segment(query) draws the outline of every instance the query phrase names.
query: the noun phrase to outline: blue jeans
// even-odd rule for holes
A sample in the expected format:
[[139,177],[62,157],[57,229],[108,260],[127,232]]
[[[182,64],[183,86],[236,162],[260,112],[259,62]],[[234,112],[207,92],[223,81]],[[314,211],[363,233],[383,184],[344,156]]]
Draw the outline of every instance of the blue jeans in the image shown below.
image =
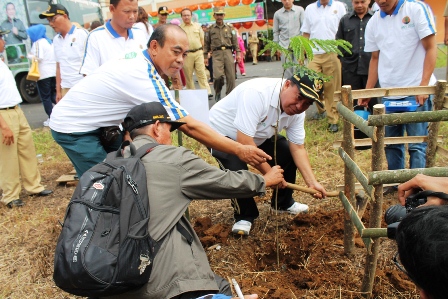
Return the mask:
[[45,111],[49,119],[52,112],[53,106],[53,104],[56,104],[56,82],[55,77],[50,77],[48,78],[42,79],[37,81],[38,92],[42,102]]
[[79,133],[61,133],[51,130],[52,135],[55,141],[62,147],[74,166],[78,176],[81,177],[83,173],[102,161],[106,158],[107,153],[118,150],[122,142],[122,137],[120,136],[112,146],[105,148],[100,142],[101,129],[97,129],[92,131]]
[[[428,136],[428,125],[427,121],[422,123],[414,123],[390,126],[386,126],[385,131],[385,137],[403,137],[406,130],[407,136]],[[391,145],[386,145],[385,152],[388,164],[388,169],[390,170],[405,169],[405,149],[404,144],[393,144]],[[408,150],[410,157],[410,168],[426,168],[426,151],[427,145],[426,141],[421,143],[408,143]],[[432,95],[428,100],[426,100],[425,104],[417,108],[417,112],[426,111],[432,111]],[[415,100],[415,96],[410,96],[399,100]],[[387,99],[383,99],[384,103]]]

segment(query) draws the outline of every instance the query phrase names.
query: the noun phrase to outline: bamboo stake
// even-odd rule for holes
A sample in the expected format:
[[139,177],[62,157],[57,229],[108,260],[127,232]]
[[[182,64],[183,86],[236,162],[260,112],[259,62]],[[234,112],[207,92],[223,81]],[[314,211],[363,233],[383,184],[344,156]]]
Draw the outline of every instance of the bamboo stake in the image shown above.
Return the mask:
[[[402,144],[415,143],[428,142],[428,136],[405,136],[401,137],[385,137],[384,139],[384,143],[385,145],[390,144]],[[354,141],[354,145],[357,146],[371,146],[372,144],[372,139],[370,138],[363,138],[361,139],[355,139]],[[333,148],[338,148],[342,146],[342,140],[338,140],[333,143]],[[443,140],[443,136],[438,134],[437,139],[437,143],[441,143]]]
[[442,110],[438,111],[427,112],[429,111],[421,112],[410,112],[396,113],[381,115],[374,116],[369,116],[368,121],[367,120],[369,126],[392,125],[404,124],[424,122],[429,122],[448,121],[448,110]]
[[[349,216],[351,221],[351,225],[355,227],[360,235],[362,235],[362,233],[365,228],[360,218],[347,198],[344,194],[345,193],[339,192],[339,197],[342,203],[345,210]],[[363,241],[365,245],[369,252],[372,241],[370,238],[363,238]]]
[[[338,152],[343,161],[344,161],[345,165],[353,174],[363,187],[369,197],[373,198],[373,188],[372,186],[368,184],[367,179],[366,177],[358,166],[342,148],[338,148]],[[353,185],[353,190],[355,189],[355,185]],[[346,187],[347,185],[347,180],[346,182]]]
[[375,134],[375,128],[368,125],[368,122],[364,120],[359,116],[357,115],[351,110],[346,107],[341,103],[337,103],[337,109],[340,114],[351,123],[355,125],[355,126],[369,137],[373,139],[376,138],[374,132]]
[[[343,149],[339,147],[339,152],[344,151],[350,160],[354,158],[354,134],[352,121],[345,116],[350,116],[358,117],[357,122],[360,123],[366,122],[353,112],[353,101],[351,95],[351,86],[344,85],[341,90],[342,94],[342,103],[338,103],[338,110],[340,111],[344,111],[344,114],[341,112],[343,119],[343,141],[342,145]],[[344,253],[348,256],[352,256],[355,248],[354,237],[355,233],[353,223],[351,219],[351,211],[346,210],[344,214]],[[344,168],[344,183],[345,181],[344,193],[349,202],[352,207],[355,205],[355,177],[346,162]]]
[[363,238],[372,238],[387,237],[387,228],[366,228],[362,230],[361,237]]
[[[380,243],[376,237],[370,250],[367,251],[364,276],[362,282],[361,291],[366,293],[365,297],[369,298],[372,292],[378,257]],[[385,130],[384,126],[378,126],[376,131],[377,137],[377,141],[374,141],[372,145],[372,171],[381,171],[384,158],[384,138]],[[373,200],[369,226],[371,228],[379,228],[381,226],[383,195],[383,184],[378,184],[374,186],[374,196]],[[381,104],[377,104],[373,108],[374,115],[383,115],[385,112],[385,105]]]
[[382,184],[398,183],[402,183],[407,181],[411,179],[416,175],[420,173],[425,175],[437,177],[441,177],[448,176],[448,167],[435,167],[431,168],[417,168],[411,169],[391,170],[375,171],[368,173],[368,181],[369,185]]
[[[434,166],[435,162],[437,143],[436,139],[437,137],[440,125],[440,122],[430,122],[428,129],[428,139],[426,153],[426,167],[428,168]],[[438,81],[436,87],[434,102],[434,110],[437,111],[441,110],[443,107],[444,97],[445,93],[444,92],[446,88],[447,82],[445,81]]]
[[[378,88],[370,89],[356,90],[352,91],[352,99],[369,98],[375,97],[394,96],[410,96],[424,94],[435,94],[435,86],[416,86],[414,87],[406,87],[384,88]],[[342,96],[341,92],[334,92],[334,100],[341,100]],[[442,79],[438,81],[443,81]],[[448,93],[448,90],[445,92]]]

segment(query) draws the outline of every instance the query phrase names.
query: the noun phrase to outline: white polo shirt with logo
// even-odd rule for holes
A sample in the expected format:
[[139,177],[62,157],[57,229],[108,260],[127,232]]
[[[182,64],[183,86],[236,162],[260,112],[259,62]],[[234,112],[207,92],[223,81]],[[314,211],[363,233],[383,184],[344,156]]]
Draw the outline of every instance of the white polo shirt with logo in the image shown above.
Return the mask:
[[[330,0],[326,6],[321,5],[319,0],[318,1],[310,4],[306,7],[304,21],[301,28],[301,32],[310,34],[310,39],[334,40],[338,29],[340,19],[347,13],[344,5],[342,2],[335,0]],[[320,49],[313,49],[313,54],[324,54],[325,50]]]
[[86,44],[83,61],[79,72],[85,75],[89,75],[101,65],[110,60],[120,57],[126,53],[134,51],[138,52],[147,49],[147,41],[144,32],[138,28],[134,28],[128,29],[128,38],[126,39],[118,34],[113,28],[109,20],[106,24],[95,29],[89,33]]
[[279,95],[282,84],[282,79],[264,78],[259,78],[246,81],[240,84],[228,95],[217,103],[211,108],[209,116],[211,127],[221,134],[235,140],[237,139],[237,130],[248,136],[253,137],[255,144],[258,146],[275,134],[275,124],[279,118],[278,131],[286,130],[286,135],[289,141],[295,144],[304,144],[305,136],[304,124],[305,118],[305,113],[298,114],[290,116],[280,110],[279,103]]
[[118,125],[122,122],[131,108],[142,103],[159,101],[166,109],[172,120],[177,120],[189,115],[174,99],[160,76],[157,72],[146,50],[124,54],[122,58],[110,60],[75,85],[53,109],[50,120],[50,129],[60,133],[82,133],[92,131],[102,127]]
[[64,38],[60,33],[56,35],[53,40],[53,44],[56,62],[59,63],[61,79],[61,88],[71,88],[84,77],[79,72],[84,54],[85,45],[88,34],[87,30],[72,25],[71,29]]
[[[423,2],[411,0],[399,0],[397,6],[392,15],[388,15],[381,10],[373,15],[367,25],[365,36],[366,39],[364,51],[371,52],[379,51],[378,72],[378,76],[381,87],[419,86],[422,78],[424,62],[426,52],[420,40],[435,33],[435,26],[433,17],[427,6]],[[435,84],[436,80],[434,74],[432,74],[429,85]]]

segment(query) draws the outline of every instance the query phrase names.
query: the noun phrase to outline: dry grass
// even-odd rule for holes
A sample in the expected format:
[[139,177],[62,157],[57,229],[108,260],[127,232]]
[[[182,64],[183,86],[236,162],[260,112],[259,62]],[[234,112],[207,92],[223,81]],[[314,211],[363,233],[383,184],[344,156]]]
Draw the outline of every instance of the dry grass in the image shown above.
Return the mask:
[[[24,208],[9,210],[4,205],[0,207],[0,294],[0,299],[45,298],[76,298],[59,290],[52,281],[53,253],[60,229],[58,221],[62,221],[66,207],[74,188],[55,185],[54,181],[58,176],[71,170],[70,164],[60,148],[52,139],[47,129],[34,131],[36,145],[38,152],[43,153],[45,161],[40,167],[46,186],[54,190],[54,194],[46,198],[28,197],[25,192],[20,197],[26,201]],[[280,247],[284,254],[297,249],[283,242],[281,236],[290,237],[288,233],[291,217],[284,215],[275,217],[269,213],[267,197],[259,200],[260,214],[252,234],[258,238],[229,238],[223,249],[224,255],[216,251],[208,251],[212,269],[225,277],[231,276],[242,282],[243,290],[255,290],[262,298],[275,297],[272,293],[273,284],[268,279],[278,271],[287,276],[289,269],[258,268],[244,259],[243,254],[253,255],[255,260],[263,258],[263,251],[245,253],[244,248],[253,241],[272,244],[275,233],[272,229],[279,225]],[[308,122],[306,143],[313,169],[318,180],[329,190],[335,190],[336,186],[343,183],[343,164],[332,144],[337,139],[343,138],[341,132],[333,135],[324,130],[325,122]],[[192,219],[208,216],[212,219],[212,223],[221,223],[229,228],[232,224],[232,211],[228,201],[207,201],[206,206],[202,200],[192,203],[190,212]],[[326,283],[310,288],[302,298],[355,298],[359,295],[353,281],[337,284]],[[354,260],[342,259],[335,255],[334,260],[320,261],[313,260],[313,254],[300,266],[303,272],[311,271],[316,263],[326,263],[325,266],[340,268],[342,272],[362,273],[364,248],[357,248],[359,253]],[[337,211],[342,208],[338,199],[330,198],[323,200],[315,200],[309,194],[295,193],[296,199],[310,205],[312,213],[323,211]],[[378,298],[417,298],[413,285],[409,284],[409,291],[398,291],[387,281],[381,280],[376,283],[383,291]],[[192,149],[209,163],[215,163],[205,148],[196,142],[184,137],[183,145]],[[382,240],[384,246],[378,263],[387,269],[394,246],[392,241]],[[366,173],[370,167],[370,151],[356,152],[355,160]],[[442,123],[440,134],[446,137],[448,130],[448,124]],[[437,164],[447,166],[448,158],[438,157]],[[332,248],[342,252],[341,244],[333,244]],[[298,298],[291,289],[291,293],[283,298]],[[302,179],[298,177],[297,184],[304,185]],[[320,243],[316,242],[314,250],[320,249]],[[442,145],[448,149],[446,138]],[[177,136],[172,137],[177,141]]]

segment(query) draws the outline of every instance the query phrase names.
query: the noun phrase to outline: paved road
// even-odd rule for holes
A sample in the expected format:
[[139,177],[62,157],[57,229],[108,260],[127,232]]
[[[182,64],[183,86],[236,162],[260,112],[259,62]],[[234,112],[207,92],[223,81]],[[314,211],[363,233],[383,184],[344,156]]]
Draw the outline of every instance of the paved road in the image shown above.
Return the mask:
[[[252,63],[246,63],[246,76],[241,76],[238,69],[238,76],[236,82],[237,85],[247,80],[255,78],[263,77],[267,77],[278,78],[282,76],[282,70],[280,61],[267,62],[261,61],[256,65],[252,65]],[[43,123],[47,118],[42,105],[39,103],[35,104],[31,104],[23,103],[22,108],[32,129],[43,127]],[[441,79],[445,79],[445,68],[439,68],[435,70],[436,78]],[[307,112],[307,114],[312,114],[316,109],[313,105]],[[210,100],[209,103],[210,107],[214,104],[214,100]],[[224,85],[222,96],[226,95],[225,94],[225,87]],[[213,86],[212,89],[213,92]]]

